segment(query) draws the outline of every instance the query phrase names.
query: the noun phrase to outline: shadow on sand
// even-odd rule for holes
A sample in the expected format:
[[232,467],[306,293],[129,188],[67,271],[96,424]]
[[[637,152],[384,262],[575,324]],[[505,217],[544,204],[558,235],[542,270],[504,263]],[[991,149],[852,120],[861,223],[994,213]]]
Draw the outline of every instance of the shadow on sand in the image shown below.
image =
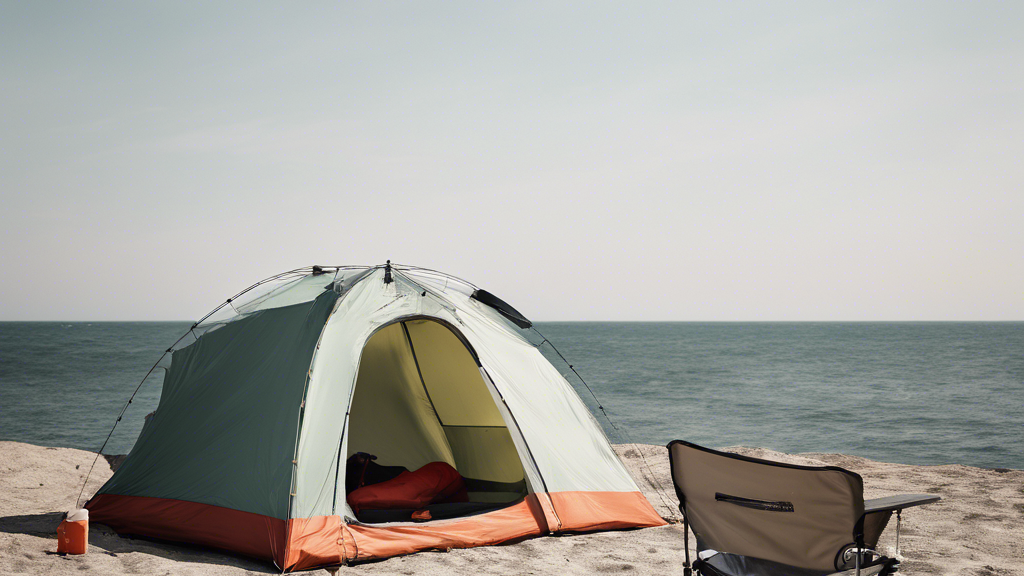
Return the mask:
[[53,512],[49,513],[0,517],[0,532],[15,534],[23,534],[42,537],[55,537],[57,528],[64,516],[64,512]]
[[[182,562],[210,564],[235,567],[252,572],[270,574],[279,574],[272,563],[183,543],[174,543],[133,536],[120,536],[104,525],[98,524],[90,524],[90,554],[105,554],[116,557],[121,554],[137,553],[152,555],[171,560]],[[0,517],[0,533],[21,534],[45,538],[53,538],[56,550],[56,531],[65,514],[61,512]]]

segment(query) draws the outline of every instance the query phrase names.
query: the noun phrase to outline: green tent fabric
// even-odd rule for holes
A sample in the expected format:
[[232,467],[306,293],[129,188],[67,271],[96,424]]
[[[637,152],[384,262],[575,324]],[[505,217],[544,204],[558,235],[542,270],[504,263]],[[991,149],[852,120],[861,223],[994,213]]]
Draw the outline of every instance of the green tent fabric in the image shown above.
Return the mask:
[[191,345],[174,352],[157,411],[140,436],[129,458],[115,473],[101,492],[125,495],[159,497],[214,505],[286,520],[295,440],[303,389],[317,340],[338,295],[328,290],[311,302],[260,311],[207,333]]

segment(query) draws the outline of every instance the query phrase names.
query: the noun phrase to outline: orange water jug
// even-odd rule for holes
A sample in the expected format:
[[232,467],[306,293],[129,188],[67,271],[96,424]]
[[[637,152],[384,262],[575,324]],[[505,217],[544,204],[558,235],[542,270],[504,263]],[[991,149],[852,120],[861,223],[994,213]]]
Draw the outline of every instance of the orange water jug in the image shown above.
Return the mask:
[[65,554],[86,554],[88,545],[88,509],[79,509],[68,512],[65,518],[57,528],[58,543],[57,552]]

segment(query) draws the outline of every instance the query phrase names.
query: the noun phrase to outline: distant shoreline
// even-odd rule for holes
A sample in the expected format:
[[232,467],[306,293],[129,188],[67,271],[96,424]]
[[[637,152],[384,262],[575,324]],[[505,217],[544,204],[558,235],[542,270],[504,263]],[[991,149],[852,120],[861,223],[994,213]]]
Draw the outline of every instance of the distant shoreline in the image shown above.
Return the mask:
[[[919,467],[923,468],[951,466],[960,466],[998,473],[1024,473],[1024,469],[997,467],[974,466],[967,464],[954,463],[934,464],[906,464],[869,459],[864,457],[849,454],[830,452],[811,452],[787,454],[767,448],[740,446],[713,447],[721,451],[743,453],[783,454],[789,458],[812,460],[819,458],[834,459],[847,459],[860,460],[882,464]],[[19,444],[45,449],[75,450],[95,455],[97,452],[64,446],[53,446],[0,438],[0,444],[6,443]],[[641,443],[621,443],[612,445],[620,452],[637,447],[643,447],[645,456],[649,450],[665,449],[661,445]],[[100,454],[114,472],[128,454]]]

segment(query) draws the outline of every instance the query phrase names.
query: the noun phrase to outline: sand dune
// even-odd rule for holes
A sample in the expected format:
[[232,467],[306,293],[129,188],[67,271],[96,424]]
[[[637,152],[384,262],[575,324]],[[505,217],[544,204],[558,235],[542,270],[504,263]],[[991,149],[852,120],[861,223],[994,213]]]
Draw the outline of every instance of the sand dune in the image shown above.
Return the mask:
[[[762,449],[729,448],[739,453],[796,463],[840,465],[862,474],[868,499],[904,492],[937,492],[945,499],[939,504],[909,510],[904,516],[901,543],[904,574],[931,574],[1024,575],[1024,471],[983,469],[957,465],[915,466],[877,462],[839,454],[783,454]],[[95,453],[71,449],[39,447],[15,442],[0,442],[0,574],[145,574],[228,575],[277,573],[271,564],[223,553],[180,545],[119,537],[104,526],[92,524],[88,555],[64,557],[56,554],[55,530],[63,511],[71,508]],[[422,575],[450,576],[487,574],[584,575],[608,573],[631,574],[681,574],[683,534],[681,525],[641,530],[539,538],[512,545],[420,554],[341,569],[341,574]],[[623,445],[617,448],[651,502],[665,518],[678,518],[668,472],[667,456],[664,447]],[[100,458],[85,494],[94,492],[112,474],[108,462]],[[892,549],[894,532],[890,526],[880,544],[883,550]]]

